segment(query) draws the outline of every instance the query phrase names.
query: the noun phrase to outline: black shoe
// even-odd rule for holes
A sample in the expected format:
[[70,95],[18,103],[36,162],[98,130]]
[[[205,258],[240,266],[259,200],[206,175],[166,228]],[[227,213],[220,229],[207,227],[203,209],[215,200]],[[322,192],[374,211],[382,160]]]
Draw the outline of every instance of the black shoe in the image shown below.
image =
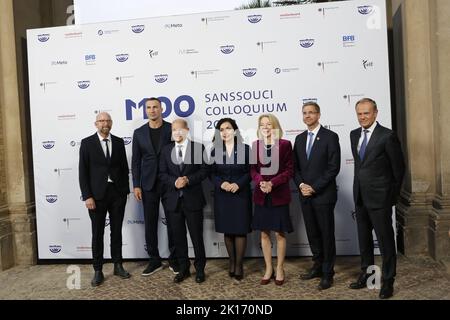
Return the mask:
[[175,276],[173,281],[176,283],[179,283],[183,281],[191,275],[189,270],[182,272],[181,271]]
[[163,268],[161,262],[159,262],[155,263],[155,262],[151,262],[142,273],[142,276],[149,276],[158,271],[162,270]]
[[367,287],[367,281],[370,276],[370,274],[365,273],[361,273],[358,278],[356,282],[351,283],[349,286],[350,289],[362,289]]
[[179,269],[178,265],[172,264],[173,265],[169,265],[169,268],[173,273],[174,274],[176,275],[179,274]]
[[115,263],[114,266],[114,275],[118,276],[123,279],[127,279],[131,277],[131,276],[123,267],[121,263]]
[[322,277],[320,282],[318,286],[318,290],[325,290],[330,288],[333,284],[333,278],[331,277]]
[[229,277],[233,278],[234,276],[235,278],[235,273],[234,272],[230,272],[228,273]]
[[322,277],[322,271],[319,269],[314,269],[314,268],[312,269],[306,273],[301,275],[300,278],[302,280],[310,280],[314,278],[318,278]]
[[104,276],[102,271],[95,271],[94,277],[93,278],[91,282],[92,287],[94,287],[98,286],[103,283],[104,279]]
[[199,270],[196,272],[196,276],[195,280],[197,283],[201,283],[205,281],[205,274],[203,270]]
[[382,299],[387,299],[393,296],[394,288],[392,283],[383,283],[382,287],[379,294],[379,298]]
[[[234,278],[239,281],[241,281],[242,280],[244,276],[243,266],[242,263],[239,267],[239,268],[236,269],[236,273],[234,274]],[[239,274],[238,272],[239,270]]]

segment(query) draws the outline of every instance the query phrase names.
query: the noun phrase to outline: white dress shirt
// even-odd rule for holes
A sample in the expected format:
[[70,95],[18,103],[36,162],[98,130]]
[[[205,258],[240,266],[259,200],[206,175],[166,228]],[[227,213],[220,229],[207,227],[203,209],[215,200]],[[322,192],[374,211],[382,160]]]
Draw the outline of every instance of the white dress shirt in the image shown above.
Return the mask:
[[362,143],[364,139],[364,130],[368,130],[367,135],[367,145],[368,145],[372,134],[374,130],[377,125],[377,122],[375,121],[370,128],[366,129],[362,128],[361,135],[359,140],[357,149],[358,153],[359,153]]
[[310,139],[311,139],[310,132],[312,132],[314,134],[312,138],[313,139],[311,147],[311,150],[317,137],[317,135],[321,127],[320,123],[313,131],[309,131],[308,129],[307,141],[306,146],[306,152],[308,152],[308,148]]
[[[102,141],[106,138],[103,138],[98,132],[97,134],[98,136],[100,141],[101,147],[102,147],[105,158],[106,158],[107,152],[106,145],[105,141]],[[111,158],[112,156],[112,142],[111,135],[110,133],[106,139],[109,141],[107,141],[110,155]],[[108,177],[108,182],[113,182],[109,175]]]

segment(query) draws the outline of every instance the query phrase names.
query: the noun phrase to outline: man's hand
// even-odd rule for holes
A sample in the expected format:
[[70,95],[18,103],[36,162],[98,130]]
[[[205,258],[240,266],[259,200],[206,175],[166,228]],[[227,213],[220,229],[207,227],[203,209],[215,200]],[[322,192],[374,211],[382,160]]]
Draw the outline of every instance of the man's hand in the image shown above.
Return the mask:
[[135,187],[134,190],[134,195],[136,200],[138,201],[142,201],[142,192],[141,188],[137,187]]
[[235,193],[239,190],[239,186],[235,183],[234,183],[230,185],[230,189],[229,192]]
[[85,202],[85,204],[88,210],[95,210],[96,208],[96,206],[94,198],[88,198]]
[[227,192],[230,192],[231,184],[228,182],[226,181],[221,184],[221,189]]
[[177,189],[181,189],[185,187],[188,183],[189,181],[187,177],[185,176],[183,177],[181,177],[177,178],[176,183],[175,181],[175,186]]
[[304,197],[310,197],[314,195],[315,191],[310,185],[304,183],[299,186],[300,191]]

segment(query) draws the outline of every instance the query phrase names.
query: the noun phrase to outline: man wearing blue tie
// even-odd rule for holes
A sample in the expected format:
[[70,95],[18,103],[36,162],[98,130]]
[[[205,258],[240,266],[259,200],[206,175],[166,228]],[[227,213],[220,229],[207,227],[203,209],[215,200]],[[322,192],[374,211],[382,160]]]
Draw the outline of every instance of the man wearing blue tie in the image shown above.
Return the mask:
[[314,266],[306,273],[301,275],[301,280],[309,280],[315,278],[322,278],[317,289],[325,290],[331,287],[333,283],[335,256],[336,258],[334,211],[337,200],[337,194],[336,177],[340,170],[340,161],[341,155],[338,135],[320,125],[320,106],[314,102],[309,102],[302,105],[303,122],[307,125],[307,130],[296,137],[294,148],[294,180],[299,190],[300,200],[302,210],[309,243],[313,257]]
[[376,120],[378,113],[376,101],[368,98],[364,98],[356,103],[356,113],[361,127],[352,131],[350,135],[352,151],[355,165],[353,189],[357,223],[359,244],[361,256],[361,273],[356,282],[350,284],[350,289],[361,289],[367,286],[367,280],[371,275],[366,273],[368,267],[374,265],[374,246],[372,230],[376,233],[382,257],[382,286],[379,296],[382,300],[393,296],[393,286],[396,274],[396,255],[395,238],[392,223],[392,208],[395,204],[399,195],[405,170],[404,160],[400,142],[393,131],[380,125]]

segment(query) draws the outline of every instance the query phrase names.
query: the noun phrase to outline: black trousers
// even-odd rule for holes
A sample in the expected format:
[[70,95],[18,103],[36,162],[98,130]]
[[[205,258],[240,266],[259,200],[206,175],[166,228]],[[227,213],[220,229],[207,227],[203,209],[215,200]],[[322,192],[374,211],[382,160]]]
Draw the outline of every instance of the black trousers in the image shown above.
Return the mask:
[[91,220],[92,232],[92,244],[93,266],[95,271],[101,271],[103,265],[104,241],[104,235],[106,216],[109,213],[111,235],[111,256],[114,263],[122,263],[122,226],[124,217],[124,213],[127,199],[127,195],[121,195],[113,183],[108,183],[106,194],[104,199],[95,201],[96,205],[96,210],[89,210],[89,215]]
[[336,258],[335,231],[335,227],[334,212],[335,204],[323,205],[314,205],[310,199],[305,201],[301,201],[301,205],[308,239],[313,256],[312,257],[314,264],[313,268],[316,269],[321,270],[324,276],[333,277],[334,273],[334,266]]
[[[160,263],[161,259],[158,247],[158,224],[160,203],[163,191],[161,183],[157,181],[152,191],[142,191],[144,215],[145,235],[147,250],[151,263]],[[167,234],[169,249],[169,263],[172,267],[176,262],[175,255],[175,247],[173,239],[171,223],[170,224],[170,219],[166,211],[166,218]]]
[[179,198],[177,206],[175,211],[169,212],[170,220],[171,221],[174,234],[175,252],[178,263],[180,268],[180,272],[185,272],[190,268],[190,263],[188,253],[188,246],[186,225],[187,225],[194,249],[195,257],[194,264],[196,271],[203,271],[206,264],[206,259],[203,235],[203,210],[193,211],[186,210],[183,198]]
[[363,205],[362,201],[358,201],[356,208],[356,215],[358,231],[358,237],[361,256],[361,268],[364,273],[368,267],[374,265],[374,244],[372,230],[374,230],[377,237],[382,257],[382,278],[383,282],[394,282],[396,274],[396,254],[395,237],[392,222],[392,207],[374,210],[369,210]]

